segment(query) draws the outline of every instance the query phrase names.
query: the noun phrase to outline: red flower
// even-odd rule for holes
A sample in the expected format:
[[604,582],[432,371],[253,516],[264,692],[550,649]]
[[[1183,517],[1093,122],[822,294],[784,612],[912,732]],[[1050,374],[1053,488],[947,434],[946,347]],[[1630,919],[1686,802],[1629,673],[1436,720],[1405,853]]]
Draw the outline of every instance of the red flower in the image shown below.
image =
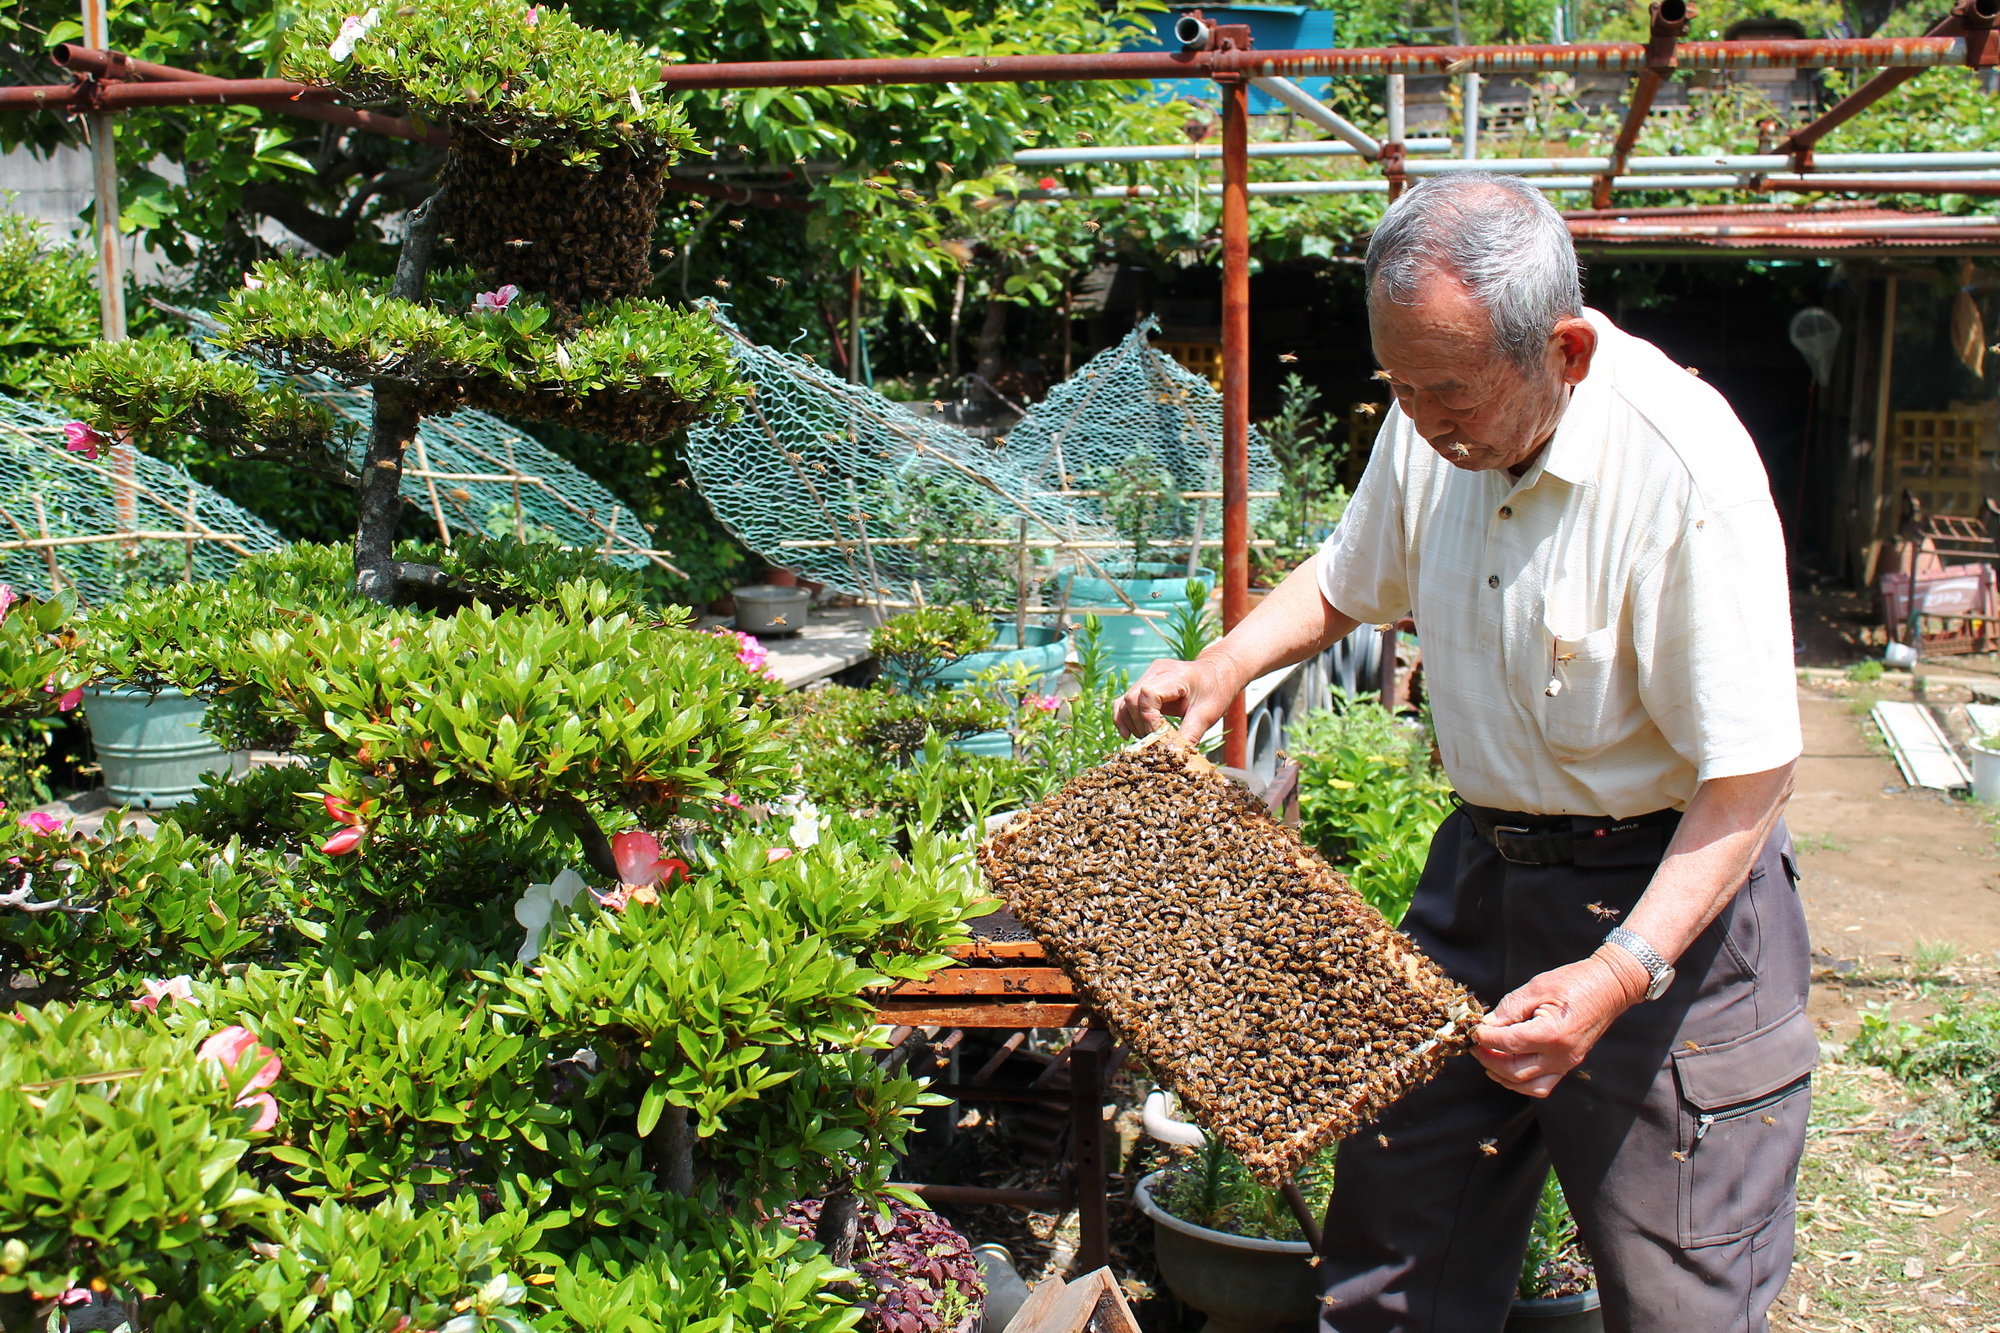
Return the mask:
[[362,838],[362,831],[357,827],[346,827],[333,834],[321,844],[320,849],[324,854],[336,856],[348,854],[356,850]]

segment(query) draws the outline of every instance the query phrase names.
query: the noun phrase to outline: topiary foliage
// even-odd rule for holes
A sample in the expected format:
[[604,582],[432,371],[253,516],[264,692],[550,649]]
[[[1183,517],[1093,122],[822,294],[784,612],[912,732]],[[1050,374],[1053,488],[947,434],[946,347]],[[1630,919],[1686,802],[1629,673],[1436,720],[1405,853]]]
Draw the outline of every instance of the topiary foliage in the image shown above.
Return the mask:
[[290,76],[340,88],[359,101],[399,101],[421,119],[450,125],[453,143],[442,178],[441,232],[490,284],[511,283],[569,307],[640,295],[651,280],[650,244],[669,163],[694,145],[678,104],[667,97],[659,78],[660,58],[634,43],[578,25],[563,8],[529,6],[516,0],[468,0],[351,15],[343,1],[309,5],[281,62]]
[[202,358],[181,339],[163,336],[117,342],[99,342],[57,366],[55,376],[61,389],[94,405],[89,421],[100,433],[167,454],[177,448],[188,433],[244,458],[278,457],[314,471],[349,477],[348,457],[355,442],[353,427],[336,420],[329,410],[287,387],[266,385],[250,366]]

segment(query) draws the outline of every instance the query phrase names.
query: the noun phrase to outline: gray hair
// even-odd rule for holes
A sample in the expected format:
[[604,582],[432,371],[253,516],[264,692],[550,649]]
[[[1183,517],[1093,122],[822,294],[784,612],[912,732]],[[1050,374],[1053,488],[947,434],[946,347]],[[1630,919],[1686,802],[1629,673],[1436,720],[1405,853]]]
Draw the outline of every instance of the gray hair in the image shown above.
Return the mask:
[[1538,189],[1516,178],[1483,172],[1455,172],[1422,180],[1390,205],[1370,240],[1366,257],[1368,291],[1405,305],[1414,302],[1427,279],[1441,272],[1460,281],[1490,314],[1495,348],[1526,372],[1538,367],[1557,321],[1582,314],[1581,282],[1574,247],[1565,221]]

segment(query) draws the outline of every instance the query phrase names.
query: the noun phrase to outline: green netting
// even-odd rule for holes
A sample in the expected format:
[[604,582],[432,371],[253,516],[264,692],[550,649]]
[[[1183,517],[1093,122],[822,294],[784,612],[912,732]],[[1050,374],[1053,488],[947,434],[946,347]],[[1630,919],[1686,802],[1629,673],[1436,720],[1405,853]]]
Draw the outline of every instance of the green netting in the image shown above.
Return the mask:
[[68,589],[86,606],[107,602],[131,586],[227,577],[243,557],[283,546],[280,536],[260,520],[175,467],[128,448],[106,451],[95,462],[67,449],[63,430],[68,418],[42,407],[0,395],[0,581],[47,598]]
[[[1007,433],[1004,447],[1016,466],[1042,486],[1099,493],[1115,483],[1122,466],[1145,458],[1172,477],[1179,490],[1197,495],[1154,516],[1155,536],[1168,548],[1198,540],[1220,545],[1220,499],[1198,494],[1221,490],[1222,400],[1211,383],[1150,345],[1157,321],[1148,316],[1127,338],[1088,361],[1074,376],[1058,384]],[[1249,488],[1253,493],[1273,491],[1280,475],[1276,459],[1253,424],[1249,433]],[[1084,511],[1107,525],[1113,522],[1103,495],[1080,496]],[[1264,494],[1249,504],[1253,525],[1268,511],[1273,498]]]
[[[650,531],[603,486],[519,428],[487,413],[469,409],[424,419],[406,455],[400,493],[428,517],[446,544],[454,531],[593,550],[612,564],[633,569],[649,562],[681,575],[669,561],[672,552],[654,549]],[[321,374],[288,374],[240,357],[270,383],[284,382],[363,428],[345,463],[357,472],[364,460],[365,430],[372,418],[371,395],[366,387],[349,387]]]
[[[1104,496],[1120,466],[1137,457],[1185,491],[1220,491],[1221,399],[1210,385],[1149,345],[1150,320],[1051,392],[1000,441],[989,442],[839,378],[810,360],[754,343],[725,321],[741,373],[755,390],[740,421],[696,425],[686,451],[696,483],[720,521],[755,553],[843,592],[870,597],[877,588],[899,598],[915,583],[944,598],[971,581],[964,552],[984,552],[988,575],[1022,537],[1059,567],[1117,567],[1124,546]],[[1185,558],[1191,542],[1219,537],[1219,502],[1197,498],[1153,516],[1149,541]],[[1252,432],[1252,490],[1269,489],[1278,474],[1269,450]]]

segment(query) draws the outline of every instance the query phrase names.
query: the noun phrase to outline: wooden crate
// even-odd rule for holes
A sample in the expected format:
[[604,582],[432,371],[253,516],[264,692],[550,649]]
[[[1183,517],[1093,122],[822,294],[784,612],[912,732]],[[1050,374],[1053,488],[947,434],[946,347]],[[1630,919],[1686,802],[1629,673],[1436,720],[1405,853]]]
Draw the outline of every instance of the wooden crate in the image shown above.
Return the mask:
[[1928,513],[1940,515],[1971,515],[1978,512],[1984,494],[1980,474],[1980,444],[1990,424],[1985,414],[1975,411],[1956,410],[1943,412],[1901,411],[1891,414],[1890,465],[1895,487],[1909,491]]
[[1186,370],[1206,378],[1217,391],[1221,391],[1223,379],[1223,350],[1220,344],[1199,342],[1155,341],[1153,347],[1171,357]]

